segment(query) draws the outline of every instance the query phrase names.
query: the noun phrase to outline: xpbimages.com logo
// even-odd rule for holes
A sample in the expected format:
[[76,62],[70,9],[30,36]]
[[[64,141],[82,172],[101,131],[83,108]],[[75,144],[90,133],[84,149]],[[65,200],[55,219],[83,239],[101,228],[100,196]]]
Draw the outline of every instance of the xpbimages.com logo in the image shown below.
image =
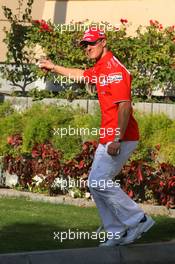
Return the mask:
[[107,179],[109,180],[101,179],[97,179],[99,180],[91,179],[89,182],[89,179],[85,180],[81,178],[75,180],[69,176],[64,179],[59,178],[59,177],[55,179],[52,186],[55,187],[59,187],[60,190],[63,190],[69,188],[86,188],[87,186],[93,188],[98,188],[99,190],[103,190],[111,188],[120,188],[120,180],[116,179],[115,180]]
[[119,232],[111,233],[113,232],[100,232],[98,233],[94,231],[94,232],[83,231],[79,231],[77,228],[76,231],[71,231],[69,228],[68,231],[54,232],[53,231],[54,240],[57,240],[62,243],[66,240],[83,240],[81,239],[88,240],[99,240],[100,242],[104,242],[107,240],[105,239],[110,239],[115,238],[116,240],[120,239],[120,237]]
[[84,127],[78,128],[72,127],[69,125],[68,127],[54,128],[53,129],[53,135],[56,136],[60,136],[61,138],[68,135],[71,136],[73,136],[78,135],[83,136],[87,135],[98,136],[101,138],[105,138],[107,136],[111,136],[115,135],[116,136],[120,136],[120,128],[82,128]]
[[122,72],[114,72],[107,75],[105,74],[99,75],[101,76],[92,75],[91,77],[87,76],[83,76],[79,77],[73,76],[70,74],[67,76],[59,75],[59,76],[54,74],[53,77],[53,83],[56,84],[63,85],[67,84],[80,83],[86,83],[99,84],[100,86],[104,86],[108,84],[116,83],[120,83],[123,79],[123,75]]
[[94,30],[95,32],[98,28],[99,29],[104,32],[119,31],[122,23],[118,23],[114,25],[113,25],[109,23],[103,23],[103,22],[96,24],[98,23],[88,23],[88,20],[87,23],[79,23],[61,24],[55,24],[54,26],[54,30],[60,32],[62,34],[64,32],[68,32],[66,31],[73,32],[78,31],[83,32],[91,28],[92,32]]

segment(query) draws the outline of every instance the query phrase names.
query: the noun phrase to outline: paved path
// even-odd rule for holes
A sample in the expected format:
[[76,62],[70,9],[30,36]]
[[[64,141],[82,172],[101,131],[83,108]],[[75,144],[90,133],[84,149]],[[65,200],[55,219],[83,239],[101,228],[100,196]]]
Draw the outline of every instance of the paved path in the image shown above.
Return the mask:
[[4,254],[0,255],[0,264],[175,264],[175,241],[171,242],[144,244],[115,247],[116,248],[89,248],[73,249],[69,249],[49,251],[33,252],[29,252],[14,254]]

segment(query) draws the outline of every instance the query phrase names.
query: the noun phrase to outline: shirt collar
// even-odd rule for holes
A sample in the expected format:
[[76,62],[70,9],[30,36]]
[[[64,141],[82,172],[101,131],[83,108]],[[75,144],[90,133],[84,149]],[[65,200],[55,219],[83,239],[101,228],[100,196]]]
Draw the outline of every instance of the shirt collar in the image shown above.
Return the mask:
[[104,63],[109,60],[109,59],[113,57],[113,55],[111,51],[109,51],[98,61],[97,62],[95,65],[95,66],[100,65]]

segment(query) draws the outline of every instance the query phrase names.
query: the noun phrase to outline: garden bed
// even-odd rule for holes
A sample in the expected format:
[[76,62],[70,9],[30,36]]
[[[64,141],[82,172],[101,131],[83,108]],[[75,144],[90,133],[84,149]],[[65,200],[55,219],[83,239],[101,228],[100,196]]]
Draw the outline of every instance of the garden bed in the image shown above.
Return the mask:
[[[1,136],[0,145],[1,164],[1,168],[9,177],[13,175],[17,182],[12,184],[16,189],[42,193],[46,192],[51,195],[72,193],[73,197],[86,197],[89,195],[86,183],[89,172],[97,145],[98,134],[100,119],[100,114],[98,110],[94,116],[84,112],[80,108],[74,109],[67,106],[63,107],[58,107],[55,105],[43,105],[38,103],[21,113],[14,110],[9,103],[0,104],[0,132]],[[137,202],[147,202],[161,204],[173,209],[175,205],[175,147],[174,143],[175,137],[175,122],[164,115],[144,115],[136,112],[136,118],[139,124],[141,137],[138,148],[117,178],[125,192]],[[70,127],[76,129],[86,128],[90,132],[94,127],[98,133],[94,135],[85,133],[73,135],[66,134],[62,135],[58,133],[63,129],[68,131]],[[75,188],[67,184],[70,179],[75,182],[82,180],[83,184]],[[67,186],[62,186],[64,182]]]

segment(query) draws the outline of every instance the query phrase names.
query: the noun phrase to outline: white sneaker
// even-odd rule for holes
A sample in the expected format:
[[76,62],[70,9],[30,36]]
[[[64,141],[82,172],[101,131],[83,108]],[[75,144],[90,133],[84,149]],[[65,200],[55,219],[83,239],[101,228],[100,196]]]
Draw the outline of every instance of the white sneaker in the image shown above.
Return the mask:
[[148,231],[155,223],[155,221],[149,216],[145,215],[145,217],[136,227],[128,229],[127,231],[127,235],[123,237],[122,241],[121,241],[120,245],[126,245],[132,243],[137,239],[139,239],[142,235],[144,233]]
[[106,239],[108,240],[102,243],[100,243],[99,247],[107,246],[108,247],[112,247],[120,245],[121,241],[123,241],[123,236],[126,235],[126,231],[125,231],[121,233],[119,237],[119,235],[114,237],[110,239]]

